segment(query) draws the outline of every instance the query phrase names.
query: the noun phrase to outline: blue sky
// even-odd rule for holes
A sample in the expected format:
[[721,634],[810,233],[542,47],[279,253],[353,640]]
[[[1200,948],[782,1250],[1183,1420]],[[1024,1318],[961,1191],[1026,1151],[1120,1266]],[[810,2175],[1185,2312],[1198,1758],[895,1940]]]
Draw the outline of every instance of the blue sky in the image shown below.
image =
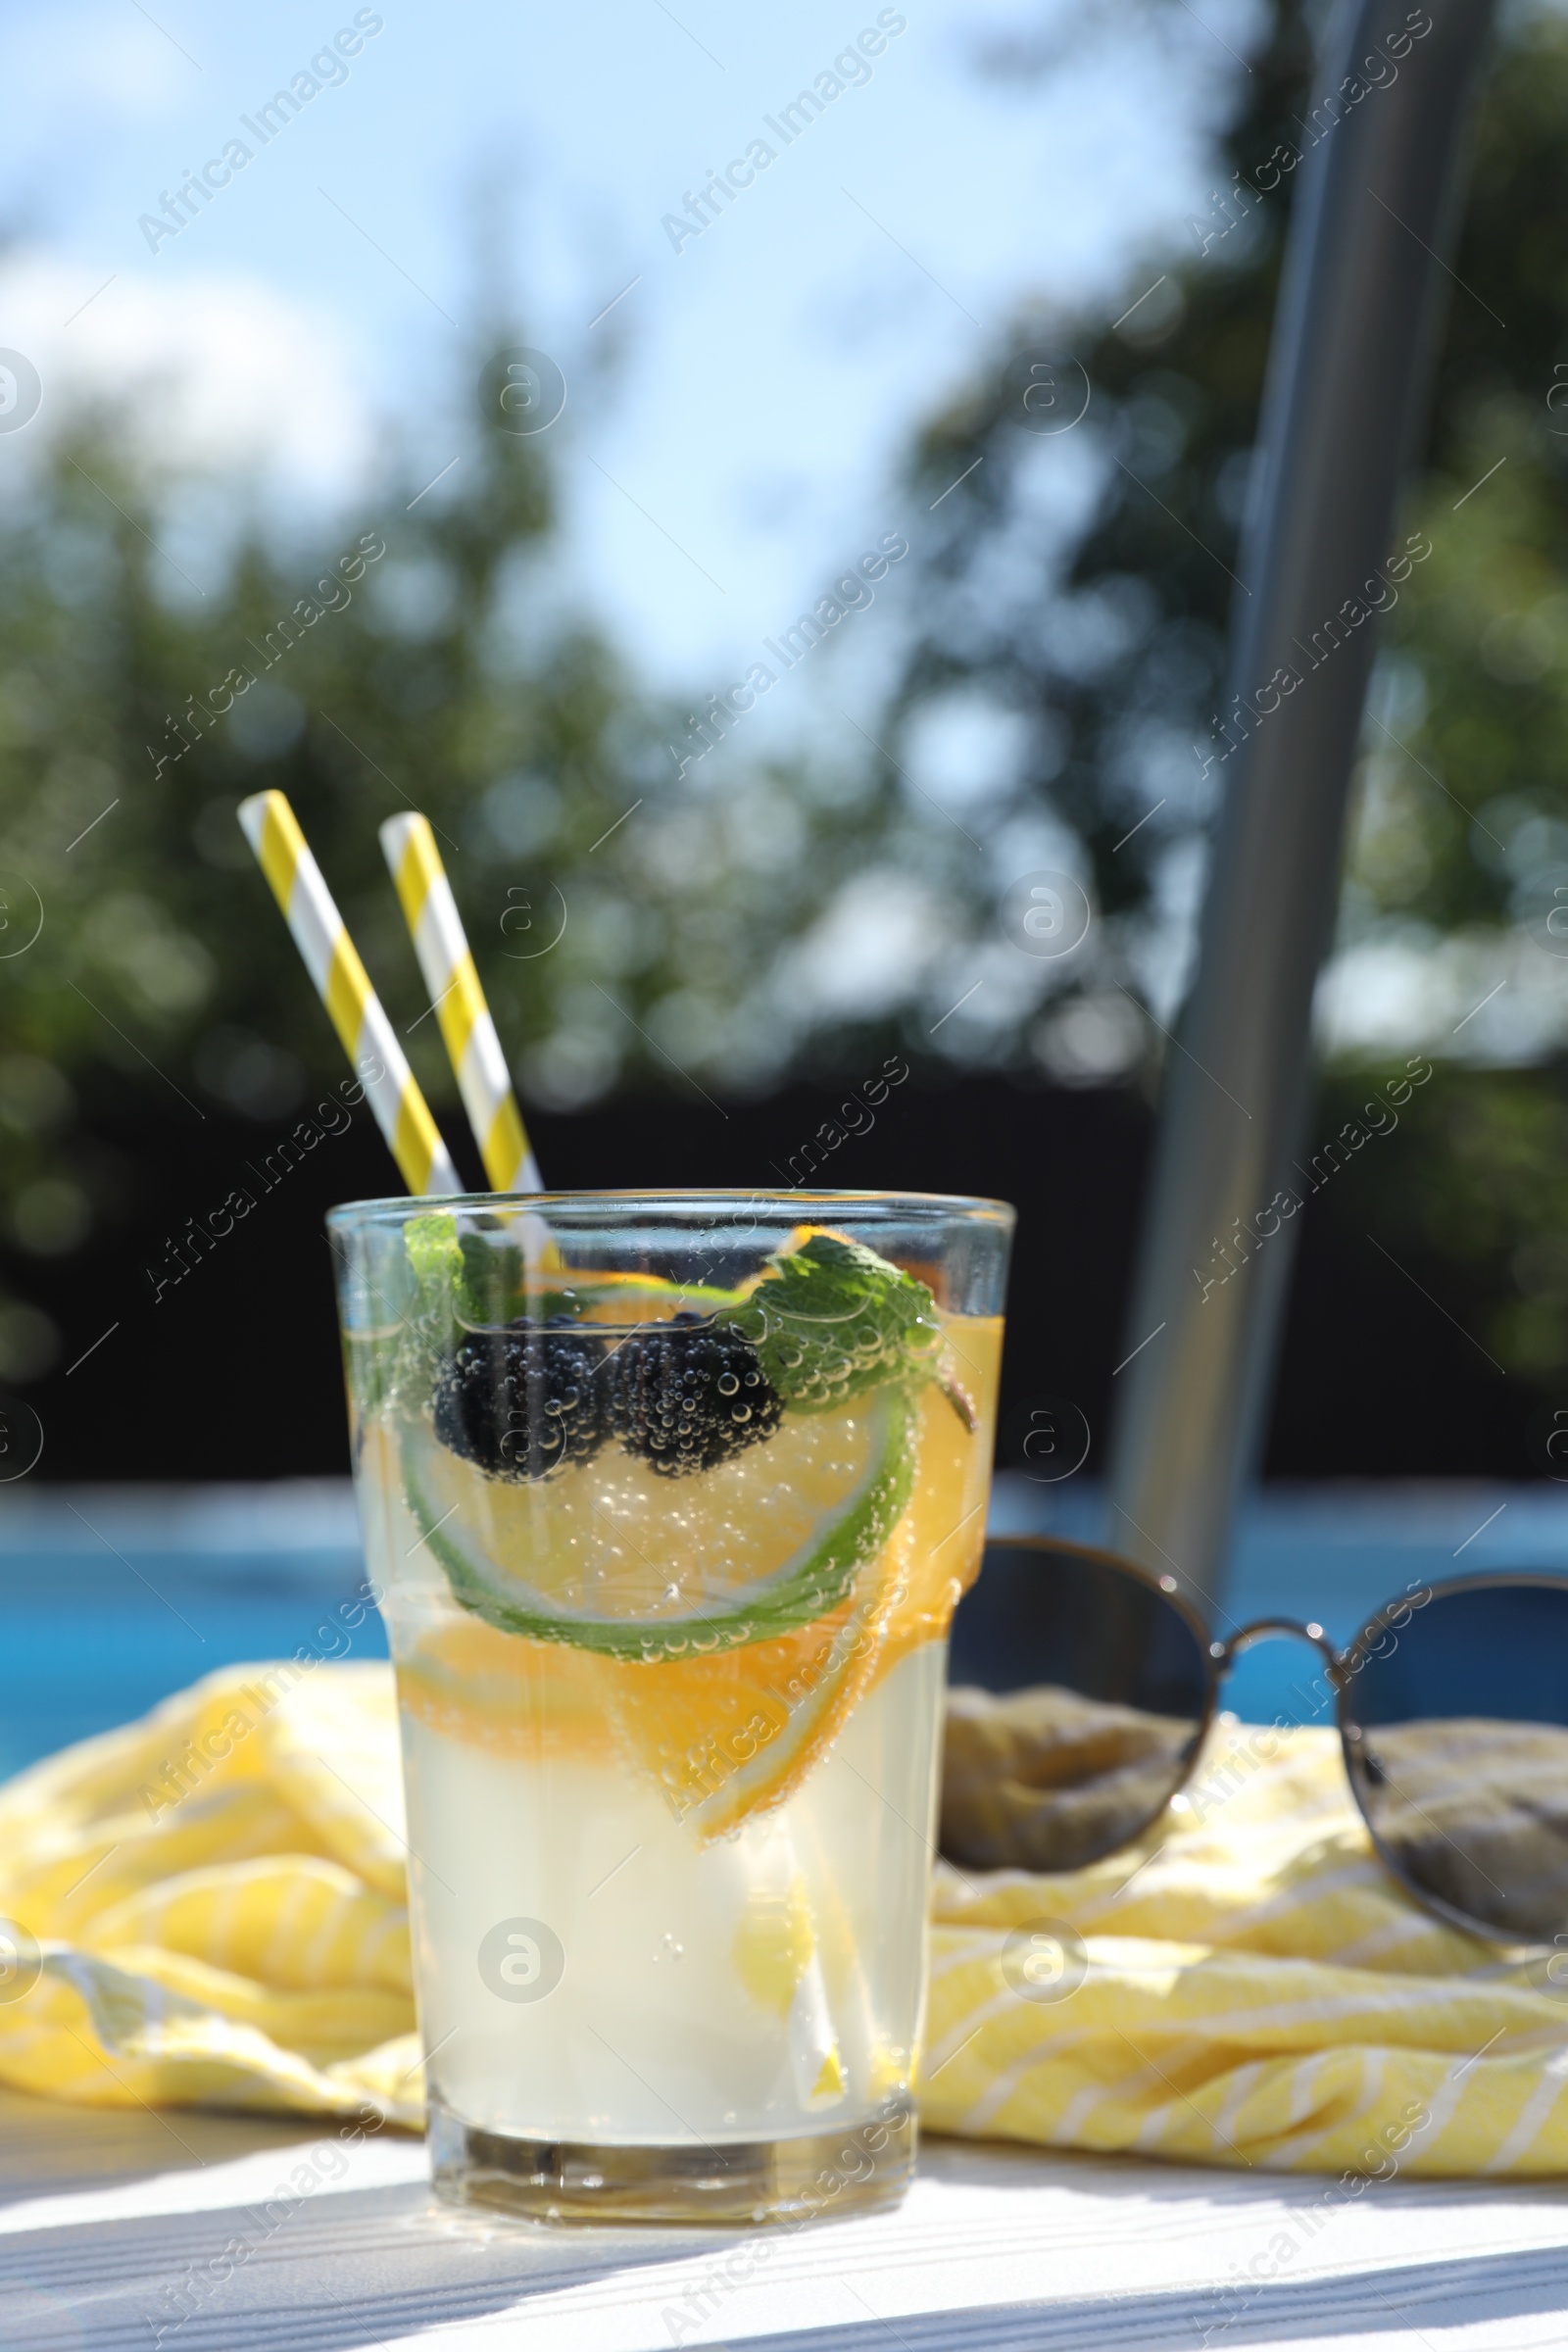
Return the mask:
[[[63,0],[0,10],[1,192],[16,245],[0,275],[0,339],[35,359],[53,411],[82,382],[121,396],[150,456],[268,469],[274,511],[323,528],[322,507],[351,513],[391,428],[429,478],[463,447],[479,302],[499,282],[520,323],[565,373],[568,404],[553,432],[564,489],[562,593],[593,605],[651,682],[716,686],[881,532],[913,526],[896,477],[910,432],[984,361],[1019,302],[1118,304],[1159,269],[1213,178],[1210,139],[1258,24],[1250,0],[1202,0],[1200,12],[942,1],[896,10],[844,0],[738,7],[711,0],[595,0],[570,11],[475,0],[460,9],[281,0],[262,10],[199,0]],[[150,247],[137,219],[238,136],[255,155],[177,236]],[[676,251],[662,218],[760,136],[776,156],[721,216]],[[355,24],[381,25],[265,148],[240,124]],[[886,44],[788,147],[764,125],[864,34]],[[1008,47],[1046,60],[1031,72],[997,70]],[[0,457],[25,463],[18,434]]]
[[[475,420],[480,316],[493,299],[566,376],[567,405],[551,431],[563,497],[557,601],[592,611],[650,687],[702,697],[732,680],[835,576],[890,530],[921,540],[899,469],[916,426],[991,360],[1019,307],[1115,316],[1194,242],[1185,225],[1217,177],[1214,143],[1263,29],[1262,0],[919,0],[888,12],[866,0],[582,0],[571,10],[487,0],[358,9],[345,1],[0,0],[0,346],[26,354],[45,386],[37,424],[0,437],[0,503],[80,390],[112,400],[153,464],[213,468],[220,495],[182,499],[162,543],[193,578],[221,561],[224,497],[247,484],[275,527],[324,543],[386,513],[376,486],[393,442],[416,479],[456,487]],[[1321,1012],[1332,1045],[1447,1037],[1450,1015],[1497,980],[1490,948],[1462,938],[1434,955],[1395,940],[1366,943],[1326,977]],[[747,757],[769,736],[843,753],[898,659],[909,564],[891,576],[825,663],[805,663],[749,722]],[[1027,492],[1040,530],[1060,533],[1095,494],[1093,434],[1042,442]],[[1007,753],[994,730],[956,714],[944,742],[911,749],[923,785],[956,806]],[[252,160],[178,235],[151,248],[137,220],[237,135],[257,147]],[[362,13],[382,23],[265,148],[240,128]],[[776,157],[702,234],[673,243],[662,220],[760,135]],[[788,146],[765,123],[891,16],[905,24]],[[1060,859],[1043,835],[1023,862]],[[1173,998],[1179,955],[1154,991]]]

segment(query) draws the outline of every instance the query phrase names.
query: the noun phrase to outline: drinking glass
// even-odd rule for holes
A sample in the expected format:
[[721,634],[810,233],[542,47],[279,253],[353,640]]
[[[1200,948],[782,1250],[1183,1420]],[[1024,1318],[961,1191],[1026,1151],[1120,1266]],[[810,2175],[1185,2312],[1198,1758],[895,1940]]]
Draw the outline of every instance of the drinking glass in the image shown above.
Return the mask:
[[988,1200],[876,1194],[605,1193],[363,1202],[331,1212],[363,1539],[389,1631],[400,1704],[415,1969],[437,2191],[545,2217],[766,2219],[885,2202],[903,2192],[914,2156],[911,2076],[919,2043],[948,1620],[981,1558],[1012,1211]]

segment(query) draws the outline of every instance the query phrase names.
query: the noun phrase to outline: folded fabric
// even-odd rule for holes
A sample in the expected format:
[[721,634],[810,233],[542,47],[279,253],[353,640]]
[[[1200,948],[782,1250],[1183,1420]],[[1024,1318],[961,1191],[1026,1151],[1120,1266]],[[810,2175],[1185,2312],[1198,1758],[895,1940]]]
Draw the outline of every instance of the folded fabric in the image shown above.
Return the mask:
[[[1336,1732],[1216,1723],[1192,1782],[1142,1837],[1097,1863],[1072,1870],[1073,1851],[1147,1816],[1192,1727],[1043,1690],[999,1702],[959,1690],[950,1703],[942,1843],[966,1865],[938,1864],[933,1894],[933,1945],[921,2108],[930,2130],[1262,2168],[1359,2174],[1550,2174],[1568,2171],[1568,1951],[1522,1964],[1430,1917],[1381,1864],[1350,1794]],[[1008,1854],[1056,1869],[989,1867]]]
[[0,1983],[0,2083],[92,2105],[191,2104],[348,2115],[362,2111],[417,2128],[424,2114],[412,1987],[394,1687],[384,1663],[290,1664],[223,1669],[166,1701],[139,1722],[72,1746],[0,1787],[0,1914],[26,1933]]
[[[931,2131],[1261,2168],[1446,2175],[1568,2173],[1568,1967],[1511,1962],[1419,1911],[1378,1863],[1346,1786],[1333,1733],[1266,1730],[1221,1719],[1188,1793],[1128,1850],[1076,1871],[936,1868],[922,2118]],[[76,1745],[0,1788],[0,1912],[23,1932],[0,1945],[0,2083],[82,2103],[208,2105],[376,2117],[417,2128],[424,2108],[412,1997],[394,1685],[384,1664],[225,1669],[166,1702],[138,1723]]]

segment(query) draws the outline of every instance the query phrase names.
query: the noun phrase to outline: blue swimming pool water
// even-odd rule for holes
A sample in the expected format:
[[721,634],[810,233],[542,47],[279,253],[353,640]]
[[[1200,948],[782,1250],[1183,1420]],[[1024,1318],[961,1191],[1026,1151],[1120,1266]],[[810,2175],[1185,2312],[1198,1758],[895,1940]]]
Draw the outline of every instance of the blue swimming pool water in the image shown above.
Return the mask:
[[[0,1777],[70,1741],[127,1720],[216,1666],[312,1651],[344,1654],[339,1608],[352,1600],[364,1573],[348,1482],[318,1481],[247,1488],[0,1490]],[[1568,1490],[1454,1484],[1269,1488],[1244,1511],[1230,1579],[1209,1612],[1217,1630],[1267,1613],[1314,1616],[1343,1644],[1382,1601],[1438,1577],[1520,1567],[1568,1573]],[[1247,1654],[1229,1685],[1228,1703],[1248,1720],[1326,1720],[1312,1688],[1313,1654],[1298,1645],[1271,1642]],[[992,1520],[995,1532],[1052,1531],[1091,1543],[1105,1541],[1099,1491],[1075,1481],[1057,1490],[1010,1474],[999,1480]],[[354,1657],[385,1656],[384,1635],[372,1610],[351,1638]]]
[[0,1776],[65,1743],[129,1719],[218,1666],[291,1655],[304,1645],[318,1653],[386,1656],[385,1636],[373,1608],[350,1637],[334,1613],[354,1596],[364,1575],[352,1496],[347,1482],[312,1481],[259,1488],[43,1490],[0,1501]]
[[[1243,1507],[1227,1576],[1217,1593],[1189,1595],[1221,1639],[1246,1622],[1272,1615],[1318,1621],[1336,1646],[1345,1647],[1377,1609],[1404,1593],[1445,1579],[1521,1569],[1568,1575],[1568,1487],[1393,1481],[1271,1486],[1252,1495]],[[1298,1642],[1269,1641],[1244,1653],[1226,1684],[1224,1703],[1246,1721],[1332,1723],[1313,1649]],[[1050,1532],[1115,1549],[1101,1491],[1085,1482],[1054,1489],[1008,1474],[998,1479],[992,1516],[994,1533]]]

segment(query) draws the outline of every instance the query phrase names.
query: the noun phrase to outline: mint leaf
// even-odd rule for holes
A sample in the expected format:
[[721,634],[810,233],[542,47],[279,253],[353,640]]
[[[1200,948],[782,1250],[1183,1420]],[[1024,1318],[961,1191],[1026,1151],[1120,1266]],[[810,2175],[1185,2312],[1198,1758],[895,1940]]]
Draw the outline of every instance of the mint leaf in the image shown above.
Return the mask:
[[437,1211],[411,1219],[405,1229],[405,1247],[416,1288],[415,1318],[432,1327],[487,1327],[505,1324],[523,1309],[521,1251],[514,1246],[494,1246],[482,1232],[459,1231],[453,1212]]
[[413,1283],[397,1341],[393,1392],[402,1407],[416,1414],[422,1408],[443,1358],[450,1354],[463,1325],[483,1319],[476,1314],[467,1255],[452,1211],[435,1211],[410,1219],[403,1229],[406,1258]]
[[417,1312],[455,1306],[457,1294],[465,1286],[465,1259],[454,1213],[446,1211],[412,1218],[404,1228],[405,1250],[416,1285]]
[[425,1402],[437,1365],[452,1345],[463,1274],[463,1256],[452,1212],[435,1212],[411,1219],[402,1229],[408,1283],[389,1273],[381,1285],[370,1286],[375,1320],[368,1329],[344,1333],[350,1395],[357,1399],[361,1422],[387,1407],[416,1414]]
[[808,1412],[825,1411],[891,1380],[920,1381],[933,1374],[943,1339],[929,1289],[861,1244],[819,1233],[795,1251],[773,1255],[770,1272],[731,1320],[756,1348],[765,1375],[792,1409]]
[[[466,1232],[458,1239],[463,1261],[463,1274],[458,1296],[461,1318],[470,1325],[490,1327],[505,1325],[530,1308],[524,1290],[523,1253],[516,1245],[492,1242],[483,1232]],[[552,1311],[543,1304],[536,1310],[541,1313]]]

